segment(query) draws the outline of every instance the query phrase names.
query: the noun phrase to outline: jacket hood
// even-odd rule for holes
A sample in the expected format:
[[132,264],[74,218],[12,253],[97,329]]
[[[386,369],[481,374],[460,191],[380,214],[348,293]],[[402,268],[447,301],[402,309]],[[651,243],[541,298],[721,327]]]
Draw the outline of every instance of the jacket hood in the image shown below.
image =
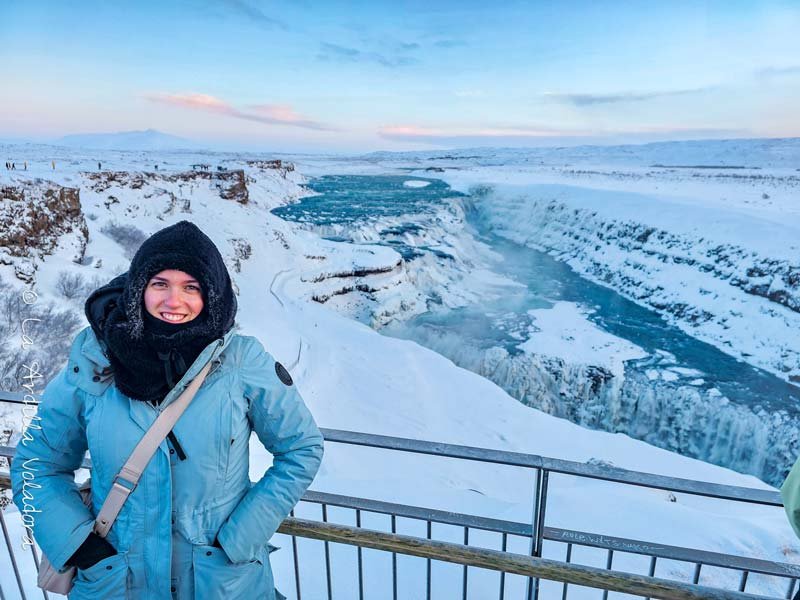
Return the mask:
[[[221,254],[212,241],[195,224],[183,221],[155,233],[143,243],[132,260],[128,272],[118,276],[91,294],[85,305],[85,314],[97,339],[103,346],[115,374],[115,382],[122,392],[141,401],[160,402],[206,346],[214,340],[223,338],[234,326],[237,304],[230,277]],[[180,270],[194,277],[200,284],[204,302],[202,312],[191,321],[174,327],[148,319],[144,303],[144,289],[155,274],[168,269]]]
[[127,333],[134,340],[141,340],[145,329],[143,294],[148,281],[160,271],[171,269],[179,270],[190,274],[200,282],[204,301],[204,310],[207,314],[209,331],[215,332],[220,337],[233,326],[238,306],[228,271],[221,254],[211,239],[191,222],[183,221],[154,233],[142,244],[132,259],[128,272],[117,277],[91,295],[86,304],[86,315],[96,332],[95,325],[103,329],[111,313],[118,307],[121,311],[127,326]]
[[107,284],[94,291],[88,298],[85,304],[85,315],[95,335],[98,340],[103,340],[105,327],[107,321],[110,315],[118,306],[127,282],[127,272],[114,278]]

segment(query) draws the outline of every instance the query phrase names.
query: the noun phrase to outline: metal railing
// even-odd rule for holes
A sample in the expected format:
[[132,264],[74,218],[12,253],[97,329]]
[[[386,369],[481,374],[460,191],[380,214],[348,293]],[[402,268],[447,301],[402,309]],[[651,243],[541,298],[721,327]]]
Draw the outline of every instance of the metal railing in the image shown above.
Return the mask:
[[[779,492],[710,483],[638,472],[601,465],[581,463],[529,454],[329,429],[321,429],[327,443],[338,443],[517,467],[534,470],[532,522],[513,522],[427,508],[312,491],[307,492],[300,504],[319,504],[323,523],[329,521],[329,506],[352,510],[357,529],[368,512],[390,516],[390,533],[396,533],[398,517],[423,522],[427,531],[426,539],[431,539],[433,525],[449,525],[459,527],[463,534],[463,546],[469,546],[470,532],[476,530],[499,534],[499,551],[507,553],[510,540],[515,538],[527,540],[529,557],[542,558],[546,543],[551,554],[560,548],[566,565],[571,564],[578,549],[594,549],[605,554],[605,568],[611,572],[615,558],[630,554],[649,558],[645,577],[653,577],[661,560],[690,566],[691,576],[690,585],[701,585],[704,570],[715,568],[736,573],[737,583],[731,592],[746,593],[754,573],[785,581],[783,598],[791,598],[800,580],[800,565],[765,560],[546,526],[547,505],[552,473],[564,475],[732,501],[782,508]],[[540,575],[530,574],[523,598],[530,600],[540,597]],[[360,547],[358,553],[359,600],[364,600],[363,564]],[[466,599],[469,592],[469,565],[464,565],[460,597]],[[297,543],[292,540],[295,557],[295,595],[301,599],[301,579],[297,570]],[[327,540],[325,544],[325,580],[330,581],[330,543],[337,540]],[[506,597],[506,572],[500,572],[497,595],[501,600]],[[427,559],[425,599],[431,599],[431,562]],[[564,578],[560,596],[563,600],[569,597],[570,578]],[[396,552],[393,552],[392,589],[397,590]],[[668,596],[662,591],[649,596],[662,598],[683,596]],[[333,599],[333,592],[328,582],[326,598]],[[602,597],[607,599],[610,588],[605,587]],[[698,597],[724,597],[708,596],[707,588]]]
[[[334,599],[334,579],[342,577],[341,569],[332,569],[332,550],[343,544],[356,546],[357,560],[351,577],[358,582],[358,600],[365,598],[365,570],[364,549],[381,550],[392,555],[392,599],[403,598],[398,586],[397,556],[417,556],[425,559],[423,598],[434,598],[433,566],[452,562],[462,566],[459,590],[449,590],[447,599],[457,596],[466,599],[470,593],[470,575],[485,568],[498,571],[496,598],[523,597],[527,600],[557,597],[566,600],[575,586],[598,587],[604,599],[615,591],[651,598],[765,598],[750,593],[754,576],[771,579],[773,584],[786,590],[776,597],[791,598],[800,580],[800,565],[680,547],[549,526],[545,524],[553,474],[593,479],[623,486],[636,486],[736,502],[781,507],[780,495],[774,491],[708,483],[521,453],[329,429],[321,429],[327,442],[524,468],[533,471],[531,522],[510,521],[370,499],[309,490],[278,531],[291,541],[295,599],[300,600],[313,578],[319,580],[324,569],[324,588],[310,597]],[[730,588],[710,587],[702,578],[712,568],[733,574],[735,582]],[[655,577],[660,562],[684,567],[691,574],[688,581]],[[322,540],[324,560],[315,558],[307,580],[300,573],[309,568],[301,558],[308,551],[310,540]],[[632,557],[644,557],[648,563],[643,573],[626,573],[614,565],[628,561]],[[388,531],[379,531],[363,526],[367,515],[389,516]],[[605,568],[577,564],[576,553],[602,554]],[[444,527],[457,528],[461,532],[458,544],[436,538],[435,529]],[[400,521],[424,525],[425,537],[401,534]],[[488,548],[475,543],[478,531],[496,536],[497,548]],[[511,590],[511,577],[525,577],[523,594]],[[296,518],[315,507],[321,511],[321,518],[312,520]],[[3,519],[3,529],[7,547],[14,562],[12,545]],[[13,457],[14,448],[0,447],[0,456]],[[553,582],[560,582],[559,594],[553,595]],[[524,542],[525,554],[512,550]],[[564,556],[557,561],[543,554]],[[81,466],[91,468],[91,461],[87,459]],[[549,586],[543,595],[543,582]]]
[[[469,566],[498,571],[503,575],[512,574],[555,581],[564,582],[564,597],[569,583],[603,590],[606,598],[609,591],[673,600],[692,600],[700,598],[715,600],[763,600],[769,597],[650,577],[575,564],[490,549],[469,547],[466,535],[463,545],[416,537],[310,520],[289,518],[280,526],[280,531],[295,537],[299,536],[322,541],[326,544],[333,542],[355,546],[359,549],[366,548],[401,554],[463,565],[465,575]],[[463,581],[463,598],[467,597],[466,574]],[[397,597],[397,584],[393,580],[393,598]],[[363,598],[363,585],[359,585],[359,596]],[[328,579],[328,596],[331,596],[330,576]],[[430,598],[430,584],[426,587]],[[506,596],[501,589],[500,598]]]

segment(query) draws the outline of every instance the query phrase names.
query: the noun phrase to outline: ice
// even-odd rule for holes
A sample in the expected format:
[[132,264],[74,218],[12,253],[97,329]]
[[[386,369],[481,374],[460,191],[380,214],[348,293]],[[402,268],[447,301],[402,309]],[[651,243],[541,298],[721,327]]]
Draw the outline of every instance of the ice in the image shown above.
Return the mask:
[[535,353],[544,353],[552,357],[558,357],[566,362],[607,367],[619,379],[624,378],[624,361],[647,356],[642,349],[616,336],[610,335],[586,319],[588,312],[574,303],[561,301],[548,309],[536,309],[527,311],[535,320],[526,341],[517,347]]

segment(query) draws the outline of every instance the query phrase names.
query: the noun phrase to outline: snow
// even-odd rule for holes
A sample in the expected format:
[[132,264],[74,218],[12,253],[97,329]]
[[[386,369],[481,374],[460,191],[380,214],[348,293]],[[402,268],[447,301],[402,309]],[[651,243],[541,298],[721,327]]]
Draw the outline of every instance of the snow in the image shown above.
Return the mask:
[[[29,174],[0,171],[0,184],[16,183],[23,178],[46,177],[79,188],[89,233],[86,255],[96,259],[83,266],[70,262],[69,240],[62,240],[57,251],[37,263],[36,287],[42,301],[68,303],[79,313],[80,300],[67,301],[54,290],[58,273],[67,270],[106,281],[128,265],[124,249],[101,230],[111,222],[132,224],[148,234],[185,218],[194,221],[216,242],[228,262],[239,296],[239,322],[244,332],[258,337],[275,357],[291,369],[293,379],[320,426],[536,454],[580,462],[601,461],[621,468],[725,484],[771,489],[756,478],[666,451],[623,435],[589,430],[521,404],[490,381],[413,342],[383,336],[362,323],[308,299],[332,280],[316,277],[393,263],[398,256],[391,250],[326,241],[272,215],[269,209],[303,197],[303,175],[247,167],[245,157],[175,154],[115,153],[102,159],[113,168],[146,173],[146,183],[140,190],[119,184],[99,193],[82,171],[95,169],[96,157],[77,151],[5,146],[8,156],[32,156]],[[674,503],[661,491],[557,475],[552,476],[546,525],[797,564],[800,546],[780,509],[678,494]],[[530,520],[534,474],[523,469],[331,444],[311,489],[525,522]],[[636,346],[603,333],[586,319],[588,309],[560,302],[551,310],[531,311],[537,329],[522,349],[545,345],[556,355],[569,356],[578,346],[568,344],[570,336],[588,342],[579,360],[619,367],[620,362],[639,355]],[[649,199],[665,211],[643,205],[643,195],[609,203],[603,193],[572,194],[571,189],[553,188],[570,210],[595,211],[607,222],[639,218],[692,237],[717,210],[708,203],[692,223],[679,223],[680,202],[658,197]],[[726,330],[732,343],[753,352],[753,361],[771,362],[769,344],[749,341],[747,334],[794,351],[791,330],[769,326],[773,318],[792,325],[794,315],[762,298],[737,296],[735,306],[717,298],[716,303],[743,311],[741,330]],[[247,205],[223,200],[207,180],[172,181],[162,178],[203,159],[246,169],[251,201]],[[774,240],[754,243],[760,227],[745,228],[744,216],[727,215],[726,239],[761,253],[780,245]],[[523,230],[533,224],[524,207],[513,213],[510,199],[529,192],[537,173],[516,173],[515,196],[498,196],[495,204],[520,217],[508,235],[530,235]],[[352,548],[330,547],[337,567],[334,585],[339,597],[349,597],[355,581]],[[401,269],[379,275],[393,304],[414,300],[412,275]],[[290,541],[278,535],[273,542],[284,549],[272,555],[278,588],[289,595],[293,587]],[[389,597],[390,587],[380,580],[388,556],[365,552],[370,597]],[[447,171],[445,179],[464,188],[483,182],[507,179],[502,169]],[[425,562],[400,559],[401,597],[416,597],[412,591],[424,575]],[[461,569],[436,566],[434,570],[440,598],[460,586]],[[369,160],[327,164],[320,158],[305,173],[335,169],[387,171]],[[496,594],[497,578],[470,570],[470,589],[481,598]],[[258,479],[272,460],[254,436],[251,441],[251,479]],[[301,571],[320,567],[321,545],[301,540]],[[704,569],[703,584],[735,587],[739,579],[732,573]],[[782,595],[786,590],[772,580],[753,578],[747,591]],[[304,576],[304,596],[311,598],[324,595],[325,578]],[[467,286],[489,289],[499,284],[490,273],[476,272]],[[647,563],[617,555],[615,567],[647,573]],[[235,239],[248,241],[253,252],[234,269]],[[13,507],[5,512],[13,540],[20,540],[18,515]],[[691,578],[691,566],[672,566],[657,575]],[[365,526],[387,529],[387,519],[365,515]],[[586,551],[582,560],[602,565],[606,553]],[[55,174],[47,170],[54,151],[65,159]],[[475,532],[473,541],[499,547],[498,540]],[[2,586],[13,589],[11,570],[2,566]],[[331,510],[330,517],[352,522],[353,512]],[[318,509],[300,505],[296,515],[319,517]],[[458,540],[459,532],[438,528],[440,538]],[[701,283],[721,294],[723,287],[706,276]],[[21,287],[6,264],[0,277]],[[622,256],[609,253],[602,258],[622,268]],[[776,235],[786,236],[795,223],[789,217]],[[647,281],[667,281],[651,265]],[[420,531],[399,519],[398,532]],[[721,341],[699,326],[692,333]],[[692,281],[695,274],[685,271],[675,281]],[[23,572],[32,573],[29,559],[23,559]],[[105,206],[109,193],[120,202]],[[154,177],[150,164],[164,165]],[[675,370],[655,370],[663,378]],[[563,559],[551,549],[545,556]],[[767,307],[780,317],[762,313]]]
[[536,319],[526,341],[517,346],[521,349],[532,352],[544,352],[548,355],[558,357],[568,362],[605,366],[618,378],[624,378],[624,361],[648,356],[643,350],[631,343],[603,331],[585,318],[591,313],[571,302],[557,302],[552,308],[531,310],[527,312]]
[[431,183],[427,181],[417,180],[408,180],[403,183],[404,187],[415,188],[420,188],[427,187]]

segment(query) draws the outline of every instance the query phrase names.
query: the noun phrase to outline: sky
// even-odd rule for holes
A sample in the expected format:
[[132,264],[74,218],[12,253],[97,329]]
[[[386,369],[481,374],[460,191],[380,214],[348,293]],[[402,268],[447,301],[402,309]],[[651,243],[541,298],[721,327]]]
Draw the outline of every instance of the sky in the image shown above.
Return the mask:
[[85,0],[77,3],[3,1],[0,12],[0,140],[54,141],[65,135],[154,129],[218,149],[341,152],[487,146],[524,146],[631,143],[667,140],[800,136],[800,2],[654,2],[475,2],[471,0],[324,2],[189,1],[120,3]]

